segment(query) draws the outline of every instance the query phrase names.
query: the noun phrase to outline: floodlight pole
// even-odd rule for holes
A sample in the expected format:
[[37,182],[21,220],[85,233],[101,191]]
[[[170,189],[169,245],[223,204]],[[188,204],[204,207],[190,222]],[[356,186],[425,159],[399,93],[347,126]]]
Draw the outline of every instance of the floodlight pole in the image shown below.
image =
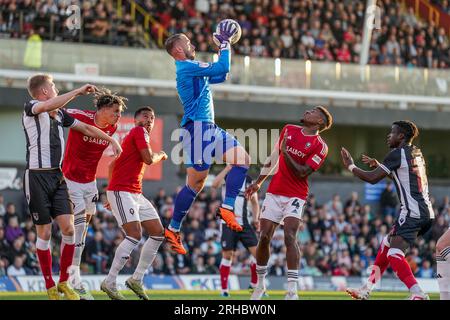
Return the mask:
[[360,57],[361,75],[361,79],[363,82],[365,77],[364,66],[368,64],[368,59],[372,32],[374,28],[379,28],[380,20],[380,13],[379,9],[376,5],[376,0],[367,0],[364,20],[363,27],[363,37],[361,50]]

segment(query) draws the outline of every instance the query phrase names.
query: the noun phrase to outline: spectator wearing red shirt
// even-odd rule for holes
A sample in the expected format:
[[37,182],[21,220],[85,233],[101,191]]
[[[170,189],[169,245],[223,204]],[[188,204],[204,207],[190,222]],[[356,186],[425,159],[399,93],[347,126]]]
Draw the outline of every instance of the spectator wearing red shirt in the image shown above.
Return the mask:
[[337,49],[336,54],[336,60],[340,62],[342,62],[349,63],[351,60],[351,54],[347,43],[343,43],[340,49]]

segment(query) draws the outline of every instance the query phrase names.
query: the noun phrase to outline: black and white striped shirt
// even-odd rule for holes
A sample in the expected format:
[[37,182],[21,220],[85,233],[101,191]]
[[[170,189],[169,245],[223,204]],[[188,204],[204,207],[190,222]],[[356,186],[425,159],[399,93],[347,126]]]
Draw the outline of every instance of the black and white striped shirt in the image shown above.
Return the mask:
[[423,217],[434,218],[434,212],[429,197],[428,183],[427,178],[425,162],[424,158],[420,149],[413,145],[409,145],[393,149],[386,157],[380,167],[390,174],[396,186],[397,192],[401,202],[401,208],[400,217],[407,216],[418,219]]
[[27,169],[43,169],[58,168],[61,166],[65,147],[63,127],[73,127],[78,121],[71,116],[63,109],[59,109],[54,117],[51,117],[48,112],[43,112],[35,115],[33,108],[39,101],[37,100],[32,100],[24,104],[24,109],[22,117],[22,123],[25,134],[27,146],[27,153],[26,157],[27,163]]
[[[247,175],[237,197],[236,197],[234,209],[236,220],[241,226],[249,226],[249,215],[250,211],[248,207],[248,201],[245,197],[245,191],[247,187],[249,187],[252,182],[251,177]],[[225,199],[226,189],[224,184],[222,191],[222,198]],[[226,223],[223,221],[222,219],[222,223]]]

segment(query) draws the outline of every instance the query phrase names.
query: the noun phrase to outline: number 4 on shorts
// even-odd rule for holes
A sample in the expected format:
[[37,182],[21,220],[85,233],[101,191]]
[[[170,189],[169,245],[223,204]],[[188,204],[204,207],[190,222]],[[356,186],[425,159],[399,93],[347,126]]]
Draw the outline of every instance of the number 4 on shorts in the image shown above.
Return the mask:
[[299,199],[294,199],[294,200],[291,204],[292,207],[295,207],[291,213],[295,213],[298,214],[298,209],[300,208],[300,204],[298,200]]

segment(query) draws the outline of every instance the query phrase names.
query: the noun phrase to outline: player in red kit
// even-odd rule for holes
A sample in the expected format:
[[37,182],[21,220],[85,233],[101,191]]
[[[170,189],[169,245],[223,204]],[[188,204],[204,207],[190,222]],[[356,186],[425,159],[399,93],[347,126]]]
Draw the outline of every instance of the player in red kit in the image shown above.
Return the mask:
[[[71,129],[69,133],[65,156],[63,163],[63,171],[67,184],[70,197],[74,207],[75,250],[71,270],[71,283],[75,291],[79,294],[81,299],[89,300],[93,300],[92,295],[86,290],[82,284],[80,274],[80,267],[81,257],[85,244],[86,231],[92,216],[96,213],[96,203],[98,199],[98,193],[96,179],[96,170],[104,151],[108,147],[109,142],[105,140],[89,137],[80,132]],[[87,110],[69,109],[67,111],[72,117],[82,122],[96,127],[111,137],[117,131],[117,124],[125,107],[126,98],[114,94],[105,88],[96,92],[94,103],[96,111]]]
[[280,138],[266,162],[256,182],[249,186],[246,191],[246,197],[250,197],[255,192],[259,190],[262,184],[278,165],[278,170],[274,175],[267,191],[266,197],[263,203],[260,218],[260,227],[261,231],[256,254],[258,283],[251,297],[252,300],[260,300],[265,291],[265,277],[267,273],[267,265],[270,255],[270,242],[276,227],[280,224],[284,225],[284,236],[286,248],[288,291],[285,300],[298,300],[297,288],[300,254],[297,242],[297,232],[301,221],[303,210],[308,194],[308,176],[321,167],[328,153],[328,147],[318,133],[330,128],[332,124],[332,116],[325,107],[318,106],[313,109],[305,112],[300,122],[301,125],[286,125],[281,132]]
[[150,146],[150,134],[154,125],[155,115],[153,109],[149,107],[142,107],[135,112],[135,126],[125,138],[122,144],[123,154],[110,164],[110,179],[107,191],[108,206],[112,209],[113,214],[127,236],[117,248],[107,277],[101,284],[101,288],[112,300],[125,300],[124,296],[117,290],[116,279],[119,272],[124,266],[141,239],[143,227],[149,236],[143,245],[138,265],[133,275],[126,280],[125,284],[130,289],[141,299],[148,300],[143,285],[143,276],[152,263],[164,238],[164,230],[157,212],[151,203],[142,195],[142,182],[146,166],[168,159],[165,151],[153,152]]

